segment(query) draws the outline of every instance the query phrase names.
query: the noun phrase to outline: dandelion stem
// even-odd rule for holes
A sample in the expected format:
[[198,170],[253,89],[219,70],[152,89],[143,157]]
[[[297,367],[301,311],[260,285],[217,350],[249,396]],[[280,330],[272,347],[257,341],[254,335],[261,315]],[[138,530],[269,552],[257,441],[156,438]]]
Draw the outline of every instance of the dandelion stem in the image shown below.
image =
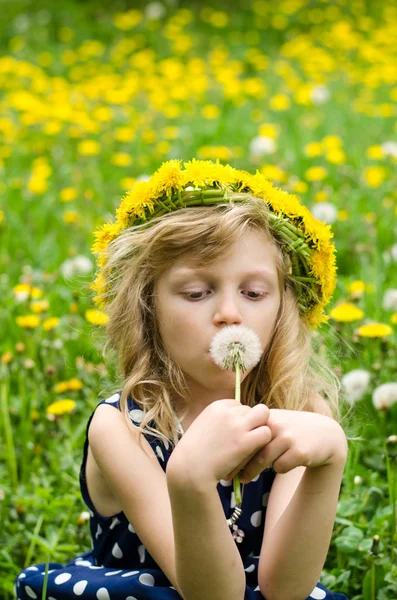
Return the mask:
[[[241,403],[241,394],[240,385],[241,381],[239,360],[235,360],[235,371],[236,375],[235,382],[235,400]],[[240,479],[239,475],[236,475],[233,480],[234,495],[236,504],[240,503],[242,502],[241,491]]]

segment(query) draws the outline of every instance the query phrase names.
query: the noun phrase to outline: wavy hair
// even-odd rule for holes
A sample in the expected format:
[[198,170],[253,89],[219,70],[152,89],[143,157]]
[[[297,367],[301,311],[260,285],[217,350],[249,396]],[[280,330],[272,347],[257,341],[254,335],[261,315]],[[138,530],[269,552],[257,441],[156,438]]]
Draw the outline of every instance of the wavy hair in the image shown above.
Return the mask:
[[[176,413],[182,421],[189,411],[188,389],[184,373],[168,354],[160,336],[156,309],[155,282],[178,259],[185,258],[188,266],[210,265],[225,256],[246,231],[259,231],[274,243],[276,251],[276,261],[281,301],[272,336],[259,362],[241,383],[241,402],[251,407],[262,402],[270,408],[311,411],[326,414],[325,399],[335,420],[341,422],[339,403],[340,382],[323,355],[316,346],[320,336],[309,328],[300,316],[293,282],[290,277],[290,261],[277,234],[269,225],[268,208],[264,201],[247,193],[244,202],[233,203],[233,193],[228,203],[183,209],[163,215],[143,224],[125,229],[107,248],[108,272],[108,295],[105,299],[109,318],[106,328],[107,341],[104,348],[104,355],[109,347],[117,360],[121,393],[120,406],[129,427],[139,431],[139,441],[144,432],[175,446],[180,438]],[[144,417],[140,425],[131,424],[127,401],[130,395],[143,411]]]

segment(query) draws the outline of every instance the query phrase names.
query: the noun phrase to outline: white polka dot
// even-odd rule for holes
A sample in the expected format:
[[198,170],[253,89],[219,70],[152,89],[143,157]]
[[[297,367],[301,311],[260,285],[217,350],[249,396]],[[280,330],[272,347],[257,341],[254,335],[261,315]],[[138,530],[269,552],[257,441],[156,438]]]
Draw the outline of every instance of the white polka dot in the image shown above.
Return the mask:
[[101,588],[97,591],[96,595],[98,599],[99,600],[110,600],[110,597],[108,592],[106,588]]
[[155,450],[157,455],[164,461],[164,456],[160,447],[158,446],[156,446]]
[[223,487],[230,487],[232,485],[232,481],[234,480],[222,480],[221,478],[220,483]]
[[262,506],[265,507],[267,507],[269,496],[270,492],[265,492],[267,493],[263,494],[262,502]]
[[78,566],[91,566],[91,562],[90,562],[86,560],[77,559],[75,562],[75,565]]
[[118,571],[113,571],[105,573],[105,576],[113,576],[118,574],[122,572],[122,570],[116,570]]
[[39,570],[38,567],[34,566],[31,566],[27,568],[26,571],[30,571],[30,570],[34,571],[38,571]]
[[117,517],[113,517],[111,524],[109,528],[110,530],[114,529],[117,525],[121,523],[121,522]]
[[61,573],[61,574],[57,576],[54,580],[54,582],[58,585],[65,583],[71,579],[72,577],[73,576],[69,573]]
[[[53,570],[49,570],[48,573],[49,574],[55,571],[55,569],[51,569]],[[43,575],[45,575],[45,571],[44,571],[40,573]]]
[[94,569],[92,570],[97,569],[102,569],[105,567],[101,566],[97,566],[91,565],[87,568]]
[[26,578],[26,573],[21,573],[18,577],[18,579],[21,579]]
[[30,598],[36,599],[37,597],[36,593],[28,586],[25,586],[25,591]]
[[251,524],[255,527],[259,527],[261,523],[262,515],[262,511],[255,511],[251,516],[250,520]]
[[325,596],[327,595],[325,591],[323,590],[322,590],[316,586],[312,592],[311,593],[309,597],[314,599],[317,600],[322,600],[327,597]]
[[145,549],[144,545],[140,545],[138,548],[138,553],[140,558],[140,562],[143,563],[145,559]]
[[256,570],[254,569],[256,568],[254,564],[252,564],[246,568],[245,571],[245,572],[250,573]]
[[97,539],[102,532],[102,529],[100,525],[98,523],[97,531],[95,535],[96,539]]
[[129,596],[125,599],[128,600],[137,600],[137,598],[135,597]]
[[169,449],[170,445],[168,441],[169,440],[162,440],[164,445],[167,450]]
[[56,599],[50,596],[48,599],[49,600],[56,600]]
[[78,596],[83,594],[88,583],[88,581],[87,580],[83,580],[78,582],[74,585],[73,590],[74,594]]
[[116,558],[120,559],[123,557],[123,553],[121,549],[117,543],[115,543],[112,550],[112,555]]
[[154,578],[151,574],[147,573],[142,573],[144,574],[140,575],[138,579],[140,583],[150,586],[154,586],[155,582]]
[[114,403],[118,401],[120,397],[120,394],[116,393],[106,400],[104,401],[107,403]]
[[129,577],[135,575],[139,573],[139,571],[132,571],[130,572],[125,573],[120,577]]
[[89,510],[89,513],[91,517],[94,517],[94,515],[93,511]]
[[132,533],[136,533],[132,525],[130,523],[128,526],[128,530]]
[[132,420],[137,423],[141,423],[143,420],[144,416],[144,412],[140,409],[133,409],[129,411],[129,415]]

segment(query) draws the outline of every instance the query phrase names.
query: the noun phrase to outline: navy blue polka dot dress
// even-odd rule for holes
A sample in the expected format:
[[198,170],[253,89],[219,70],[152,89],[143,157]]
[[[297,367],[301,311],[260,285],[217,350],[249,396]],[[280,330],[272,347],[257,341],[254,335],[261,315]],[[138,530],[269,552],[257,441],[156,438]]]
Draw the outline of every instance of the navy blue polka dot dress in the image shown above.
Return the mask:
[[[92,549],[74,558],[65,565],[50,561],[46,599],[51,600],[70,600],[81,597],[85,600],[177,600],[180,596],[145,547],[123,512],[107,517],[100,515],[96,510],[89,496],[85,476],[85,470],[88,448],[88,431],[95,409],[88,422],[80,475],[80,484],[82,496],[90,512],[90,527],[92,542]],[[243,562],[246,575],[246,590],[244,600],[264,600],[258,585],[258,565],[268,498],[276,473],[270,467],[244,487],[243,502],[243,513],[237,522],[238,526],[244,533],[243,540],[237,544]],[[44,584],[45,562],[25,568],[15,580],[15,592],[18,600],[41,600]],[[235,506],[232,482],[220,480],[217,487],[226,518],[230,517]],[[148,431],[145,435],[164,471],[172,450],[170,446],[152,435]],[[344,594],[334,594],[318,583],[307,600],[348,600]],[[129,414],[134,423],[142,422],[143,412],[133,400],[129,399]],[[98,404],[106,403],[120,410],[118,393]]]

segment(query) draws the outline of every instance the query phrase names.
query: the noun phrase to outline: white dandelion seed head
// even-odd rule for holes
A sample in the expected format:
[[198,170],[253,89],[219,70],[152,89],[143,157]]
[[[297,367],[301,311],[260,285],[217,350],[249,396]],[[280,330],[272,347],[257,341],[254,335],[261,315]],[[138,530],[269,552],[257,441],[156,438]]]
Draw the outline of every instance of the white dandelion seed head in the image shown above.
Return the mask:
[[257,136],[251,140],[249,148],[250,154],[254,156],[259,156],[274,153],[276,149],[276,145],[274,139],[266,136]]
[[346,400],[351,404],[353,404],[361,399],[367,391],[371,376],[370,372],[362,369],[356,369],[347,373],[342,377],[341,381],[342,387],[345,393]]
[[145,17],[149,20],[160,19],[166,15],[167,11],[164,5],[160,2],[153,1],[146,5],[145,10]]
[[386,310],[397,310],[397,289],[387,289],[384,294],[383,299],[383,308]]
[[240,342],[243,348],[242,353],[244,362],[245,370],[253,368],[259,361],[263,353],[260,340],[257,334],[251,329],[244,326],[232,325],[224,328],[214,335],[210,347],[210,354],[215,363],[224,370],[224,362],[228,356],[230,349],[230,345],[234,342]]
[[387,141],[383,143],[382,142],[381,147],[382,149],[385,154],[394,158],[397,158],[397,142],[391,141]]
[[322,85],[316,85],[311,91],[311,99],[314,104],[323,104],[329,99],[330,95],[329,89],[326,86]]
[[62,274],[65,278],[69,278],[78,275],[84,275],[88,273],[93,269],[93,265],[91,261],[88,257],[82,255],[78,255],[70,259],[65,260],[60,266],[60,270]]
[[334,223],[337,217],[337,210],[336,206],[331,203],[327,202],[321,202],[316,204],[311,207],[311,212],[314,217],[320,221],[327,223],[325,224],[330,224]]
[[393,404],[397,403],[397,383],[392,382],[386,383],[379,386],[374,390],[372,399],[374,407],[380,410],[385,410],[390,408]]

